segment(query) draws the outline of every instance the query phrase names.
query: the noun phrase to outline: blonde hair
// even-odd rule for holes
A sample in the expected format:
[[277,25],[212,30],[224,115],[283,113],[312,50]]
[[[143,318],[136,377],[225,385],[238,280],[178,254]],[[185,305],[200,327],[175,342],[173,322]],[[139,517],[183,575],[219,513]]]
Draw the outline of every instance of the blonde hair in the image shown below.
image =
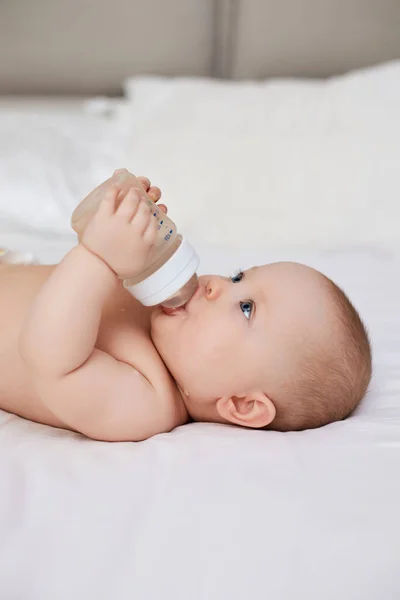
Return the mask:
[[332,280],[323,275],[323,283],[331,299],[334,313],[335,330],[333,331],[330,344],[307,350],[305,354],[299,376],[292,383],[290,391],[283,402],[276,402],[276,418],[267,428],[279,431],[294,431],[320,427],[329,423],[345,419],[353,412],[367,392],[372,372],[372,352],[368,334],[359,314],[346,295]]

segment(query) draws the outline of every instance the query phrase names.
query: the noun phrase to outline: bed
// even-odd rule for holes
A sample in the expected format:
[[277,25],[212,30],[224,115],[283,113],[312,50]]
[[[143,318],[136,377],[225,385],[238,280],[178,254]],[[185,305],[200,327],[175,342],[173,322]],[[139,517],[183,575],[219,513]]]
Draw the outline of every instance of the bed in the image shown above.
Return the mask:
[[[206,70],[172,79],[165,74],[121,78],[122,96],[3,97],[0,101],[0,244],[34,253],[41,262],[56,262],[76,243],[69,226],[70,211],[84,194],[120,165],[150,176],[163,190],[170,213],[198,249],[202,272],[230,273],[237,268],[281,260],[295,260],[319,268],[343,287],[359,310],[368,327],[373,344],[374,376],[368,395],[350,419],[317,430],[293,433],[260,432],[209,424],[191,424],[140,443],[99,443],[70,432],[31,423],[0,410],[0,598],[7,600],[132,599],[239,600],[265,598],[273,600],[398,600],[400,593],[400,251],[399,171],[400,165],[400,61],[388,60],[376,66],[359,68],[328,79],[288,78],[215,81]],[[219,68],[245,69],[247,59],[227,60],[227,40],[214,59]],[[223,34],[222,18],[239,19],[231,3],[221,3],[218,24]]]

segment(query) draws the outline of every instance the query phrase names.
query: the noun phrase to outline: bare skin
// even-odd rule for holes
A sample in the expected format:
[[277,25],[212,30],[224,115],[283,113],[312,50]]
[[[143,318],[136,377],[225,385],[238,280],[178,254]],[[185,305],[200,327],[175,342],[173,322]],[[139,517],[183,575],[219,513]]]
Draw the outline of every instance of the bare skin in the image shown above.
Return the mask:
[[[57,266],[0,265],[0,408],[34,421],[74,430],[94,439],[108,441],[138,441],[172,429],[190,419],[233,424],[260,429],[274,422],[278,403],[291,397],[291,381],[296,382],[302,356],[311,348],[333,348],[337,334],[337,323],[331,299],[320,273],[308,267],[294,263],[277,263],[251,269],[234,277],[206,275],[199,278],[199,288],[185,307],[170,313],[159,308],[145,309],[123,287],[120,280],[142,272],[157,236],[156,225],[140,192],[127,184],[122,190],[116,176],[100,186],[103,195],[98,210],[86,225],[79,244],[71,250]],[[152,189],[147,179],[143,187]],[[161,197],[158,189],[154,199]]]
[[[19,337],[28,312],[37,293],[58,265],[0,265],[0,348],[0,408],[30,420],[57,427],[73,429],[51,411],[42,400],[32,384],[31,377],[19,351]],[[128,364],[133,364],[135,355],[138,351],[147,357],[154,385],[165,387],[165,402],[171,405],[171,416],[175,415],[171,428],[188,420],[181,396],[150,338],[150,320],[151,310],[142,306],[124,289],[121,283],[117,283],[114,292],[108,299],[103,310],[98,337],[95,347]]]
[[[188,417],[180,392],[151,340],[150,331],[151,310],[142,306],[123,288],[121,280],[105,259],[79,244],[57,265],[40,266],[0,264],[0,408],[33,421],[78,431],[93,438],[107,441],[140,440],[160,432],[167,431],[187,421]],[[141,177],[142,184],[155,201],[162,195],[157,188],[150,188],[150,181]],[[112,246],[117,249],[114,258],[123,262],[125,253],[116,241]],[[105,235],[96,231],[92,236],[92,242]],[[139,235],[137,255],[141,257],[142,249]],[[121,223],[114,235],[121,238]],[[136,266],[127,264],[134,272]]]

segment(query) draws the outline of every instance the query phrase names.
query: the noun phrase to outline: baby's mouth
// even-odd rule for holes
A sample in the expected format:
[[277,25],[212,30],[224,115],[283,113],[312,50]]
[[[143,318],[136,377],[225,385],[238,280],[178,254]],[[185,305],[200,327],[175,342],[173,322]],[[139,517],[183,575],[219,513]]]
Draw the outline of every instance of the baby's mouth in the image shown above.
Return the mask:
[[163,312],[168,315],[171,316],[179,314],[186,313],[189,306],[194,298],[198,296],[201,292],[202,288],[199,285],[197,289],[195,292],[183,306],[177,307],[174,308],[165,306],[161,304],[160,307]]
[[180,307],[172,308],[166,307],[162,305],[160,305],[161,310],[165,313],[164,314],[171,316],[181,313],[185,311],[185,305]]

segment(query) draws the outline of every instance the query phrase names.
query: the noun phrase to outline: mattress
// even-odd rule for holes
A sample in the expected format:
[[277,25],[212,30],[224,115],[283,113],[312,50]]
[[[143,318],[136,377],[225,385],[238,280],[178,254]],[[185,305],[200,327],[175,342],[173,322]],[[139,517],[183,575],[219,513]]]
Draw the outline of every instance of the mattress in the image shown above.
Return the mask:
[[[68,229],[69,210],[89,187],[122,163],[133,169],[140,143],[144,151],[138,167],[165,188],[171,216],[177,214],[196,242],[203,272],[229,273],[236,269],[278,260],[295,260],[317,267],[341,285],[359,309],[373,340],[374,373],[370,391],[351,419],[311,431],[288,433],[253,431],[213,424],[190,424],[140,443],[100,443],[74,433],[38,425],[0,411],[0,595],[1,599],[60,600],[74,598],[162,600],[266,599],[277,600],[397,600],[400,596],[400,368],[400,253],[394,237],[394,223],[400,223],[397,202],[388,203],[375,233],[371,224],[376,216],[372,195],[357,213],[363,233],[346,236],[320,219],[307,225],[305,216],[295,237],[267,240],[245,229],[240,238],[235,221],[249,210],[241,189],[230,197],[233,231],[226,232],[226,218],[213,199],[201,199],[187,172],[167,173],[161,154],[154,152],[154,169],[150,169],[150,147],[158,137],[163,147],[169,135],[171,157],[181,157],[182,132],[171,138],[169,105],[176,112],[176,86],[192,87],[193,98],[199,97],[199,81],[127,81],[125,101],[42,101],[0,104],[0,189],[0,243],[34,251],[42,262],[57,262],[76,241]],[[363,148],[371,168],[368,177],[373,190],[381,179],[381,166],[387,163],[387,193],[398,199],[400,187],[391,170],[399,167],[399,144],[386,130],[385,162],[371,163],[377,148]],[[263,179],[247,130],[234,132],[241,143],[240,156],[253,206]],[[272,186],[256,207],[267,228],[269,210],[277,228],[292,227],[294,217],[286,205],[278,212],[281,189]],[[210,171],[211,184],[220,192],[229,176],[233,130],[220,131],[219,145],[225,140],[226,156],[220,155],[220,184],[214,170]],[[390,113],[382,91],[381,109],[358,123],[374,142],[381,122]],[[201,82],[209,113],[217,116],[221,93],[233,98],[237,89],[215,89],[213,83]],[[202,209],[214,214],[213,230],[207,236],[192,219]],[[158,86],[157,101],[146,103],[140,95],[149,85]],[[341,170],[341,188],[355,193],[353,172],[345,180]],[[306,175],[296,191],[305,199],[312,183]],[[200,149],[194,149],[189,173],[194,172]],[[194,199],[190,215],[186,205],[189,186]],[[343,132],[342,144],[351,143],[351,132]],[[348,92],[335,89],[339,104]],[[379,229],[387,221],[388,240]],[[383,77],[380,70],[364,77]],[[210,119],[210,140],[216,124]],[[355,171],[366,165],[355,160]],[[197,136],[195,119],[190,134]],[[285,164],[290,171],[292,164],[286,155]],[[128,96],[134,86],[136,98]],[[343,203],[351,202],[344,192]]]

